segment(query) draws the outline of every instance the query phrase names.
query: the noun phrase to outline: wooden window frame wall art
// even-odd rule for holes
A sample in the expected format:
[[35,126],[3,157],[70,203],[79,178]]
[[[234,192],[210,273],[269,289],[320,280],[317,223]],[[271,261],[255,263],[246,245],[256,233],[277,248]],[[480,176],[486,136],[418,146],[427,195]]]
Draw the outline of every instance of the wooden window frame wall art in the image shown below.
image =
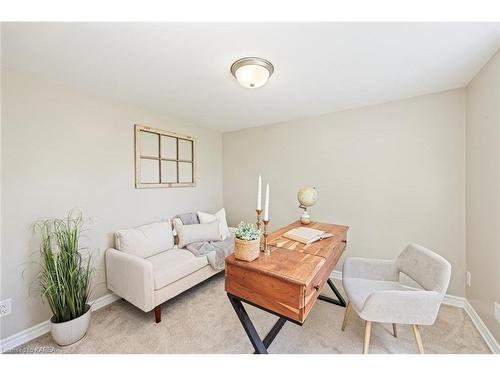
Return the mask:
[[[192,187],[196,186],[195,148],[197,140],[193,137],[137,124],[135,126],[135,184],[136,188],[159,188],[182,187]],[[150,137],[149,140],[154,142],[154,136],[157,136],[157,148],[155,144],[148,146],[149,150],[142,149],[143,142],[146,142],[146,137]],[[143,174],[143,163],[151,163],[149,170],[151,180],[148,181]],[[162,169],[168,166],[170,166],[170,171],[171,177],[175,173],[175,178],[170,178],[170,180],[166,180],[167,172],[162,175]],[[175,151],[174,155],[162,155],[169,152],[167,148],[169,142],[171,147],[175,143]],[[189,176],[189,169],[191,173],[191,177],[190,181],[183,181],[182,175],[185,173]],[[180,145],[184,144],[182,155],[180,155]],[[155,171],[154,162],[157,162],[157,177]],[[189,154],[189,143],[191,146],[191,151]],[[166,148],[161,148],[163,144]],[[190,165],[191,168],[185,169]]]

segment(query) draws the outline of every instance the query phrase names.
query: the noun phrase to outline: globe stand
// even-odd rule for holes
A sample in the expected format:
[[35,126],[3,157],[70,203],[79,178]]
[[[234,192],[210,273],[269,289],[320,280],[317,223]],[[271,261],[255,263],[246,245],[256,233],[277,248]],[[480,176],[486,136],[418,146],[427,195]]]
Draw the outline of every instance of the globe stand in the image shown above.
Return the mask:
[[301,224],[306,225],[307,225],[311,223],[310,215],[309,214],[306,206],[301,205],[298,207],[304,209],[304,213],[302,215],[300,219]]
[[304,211],[301,217],[300,216],[300,221],[302,225],[307,225],[311,223],[311,218],[308,212],[308,207],[312,206],[316,203],[318,196],[317,191],[315,187],[304,187],[299,190],[297,197],[299,204],[299,208],[303,209]]

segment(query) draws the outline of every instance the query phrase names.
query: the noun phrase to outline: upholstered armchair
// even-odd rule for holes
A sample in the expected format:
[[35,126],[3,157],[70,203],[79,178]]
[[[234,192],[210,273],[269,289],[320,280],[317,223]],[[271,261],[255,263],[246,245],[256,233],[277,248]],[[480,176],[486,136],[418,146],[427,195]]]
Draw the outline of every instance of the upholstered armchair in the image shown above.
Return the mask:
[[[343,268],[343,286],[349,300],[345,313],[342,329],[344,331],[349,314],[352,309],[365,321],[365,332],[363,350],[364,354],[368,353],[372,322],[392,323],[394,336],[397,337],[397,324],[411,324],[419,352],[424,353],[423,346],[418,325],[432,325],[435,321],[449,283],[451,272],[451,266],[448,261],[439,255],[421,246],[414,244],[409,244],[395,260],[384,260],[350,257],[345,260]],[[423,289],[410,288],[399,282],[400,273],[404,273],[419,284]]]

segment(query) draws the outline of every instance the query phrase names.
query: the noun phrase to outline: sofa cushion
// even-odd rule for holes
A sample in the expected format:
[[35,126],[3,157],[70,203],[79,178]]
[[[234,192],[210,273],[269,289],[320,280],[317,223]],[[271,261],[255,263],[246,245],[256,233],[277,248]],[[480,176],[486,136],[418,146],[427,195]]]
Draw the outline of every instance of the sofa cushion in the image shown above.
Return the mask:
[[213,214],[198,211],[197,213],[200,223],[209,223],[213,222],[217,220],[219,221],[221,236],[221,240],[224,240],[230,237],[230,232],[227,223],[226,217],[226,213],[224,208],[220,209],[220,210]]
[[176,228],[177,225],[183,225],[183,224],[180,218],[176,217],[172,219],[173,230],[173,234],[175,242],[175,244],[178,244],[178,236]]
[[172,228],[170,220],[165,222],[158,222],[124,230],[120,230],[115,233],[116,248],[124,252],[144,258],[149,257],[174,247],[174,240],[172,232]]
[[187,276],[208,265],[208,262],[206,256],[197,257],[187,250],[181,249],[172,249],[150,257],[146,259],[151,262],[153,266],[153,273],[155,288],[157,290],[162,288],[186,276]]
[[178,247],[182,248],[189,244],[194,242],[207,241],[220,241],[221,237],[220,231],[219,222],[217,221],[210,223],[205,224],[201,224],[183,225],[176,220],[174,223],[178,238]]

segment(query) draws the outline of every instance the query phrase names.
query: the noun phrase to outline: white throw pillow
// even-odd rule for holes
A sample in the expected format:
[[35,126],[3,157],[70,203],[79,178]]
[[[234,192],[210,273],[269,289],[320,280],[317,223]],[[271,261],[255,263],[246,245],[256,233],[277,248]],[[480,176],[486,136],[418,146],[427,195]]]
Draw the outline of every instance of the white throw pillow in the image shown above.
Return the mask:
[[158,222],[124,230],[120,230],[115,233],[116,248],[121,251],[138,256],[142,258],[146,258],[170,249],[174,247],[174,239],[170,220],[165,222]]
[[223,208],[213,214],[197,211],[199,222],[202,223],[210,223],[217,220],[219,221],[221,237],[221,240],[224,240],[230,237],[230,232],[227,224],[226,217],[225,209]]
[[220,230],[219,222],[217,221],[209,223],[202,224],[198,224],[184,225],[178,221],[174,221],[174,225],[177,233],[178,239],[178,247],[182,248],[189,244],[194,242],[207,241],[219,241],[221,237]]
[[182,221],[178,218],[177,217],[172,219],[173,229],[173,235],[176,236],[178,235],[176,229],[176,224],[178,224],[183,225]]

